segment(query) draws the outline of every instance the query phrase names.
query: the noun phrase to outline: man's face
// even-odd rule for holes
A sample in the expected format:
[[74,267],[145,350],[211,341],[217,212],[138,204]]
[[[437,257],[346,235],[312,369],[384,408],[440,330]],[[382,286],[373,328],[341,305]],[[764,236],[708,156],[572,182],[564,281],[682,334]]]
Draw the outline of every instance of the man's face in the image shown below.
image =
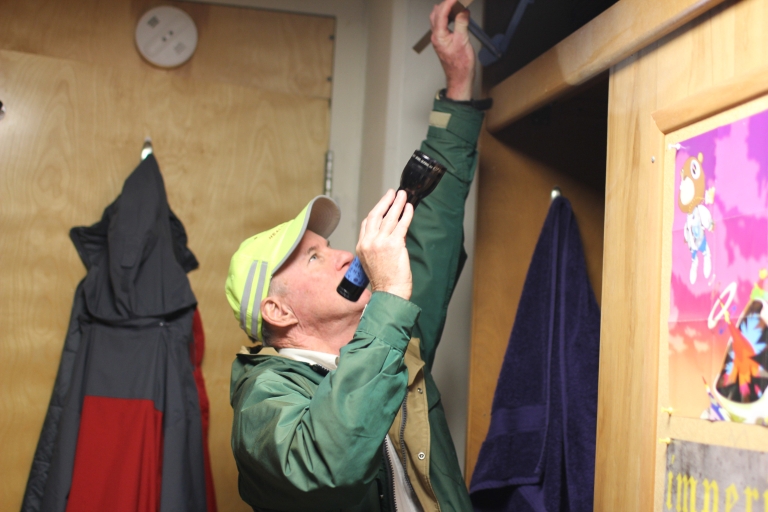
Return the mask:
[[353,258],[352,253],[331,248],[327,240],[314,232],[307,230],[291,256],[272,279],[276,280],[284,298],[293,310],[301,325],[308,327],[332,320],[353,316],[359,319],[365,305],[370,301],[370,290],[365,290],[358,301],[352,302],[342,297],[336,290]]

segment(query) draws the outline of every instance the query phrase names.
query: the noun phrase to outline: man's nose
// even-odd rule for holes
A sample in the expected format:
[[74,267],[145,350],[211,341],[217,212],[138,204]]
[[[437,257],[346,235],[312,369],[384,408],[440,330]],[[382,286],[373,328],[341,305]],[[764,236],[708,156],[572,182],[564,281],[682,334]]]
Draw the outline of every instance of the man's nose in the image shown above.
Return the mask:
[[337,269],[341,269],[349,265],[354,258],[354,255],[348,251],[338,250],[336,258],[336,263]]

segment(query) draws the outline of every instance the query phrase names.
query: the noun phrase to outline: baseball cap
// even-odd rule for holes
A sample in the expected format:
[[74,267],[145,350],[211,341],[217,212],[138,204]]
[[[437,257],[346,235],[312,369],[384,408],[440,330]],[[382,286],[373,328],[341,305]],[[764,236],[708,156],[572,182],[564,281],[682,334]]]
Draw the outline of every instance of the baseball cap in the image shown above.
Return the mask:
[[294,251],[307,229],[327,239],[338,225],[340,218],[340,209],[333,199],[327,196],[321,195],[311,200],[296,218],[244,240],[232,257],[225,287],[226,296],[236,318],[240,323],[240,327],[252,338],[262,340],[262,317],[260,311],[260,303],[267,295],[271,279]]

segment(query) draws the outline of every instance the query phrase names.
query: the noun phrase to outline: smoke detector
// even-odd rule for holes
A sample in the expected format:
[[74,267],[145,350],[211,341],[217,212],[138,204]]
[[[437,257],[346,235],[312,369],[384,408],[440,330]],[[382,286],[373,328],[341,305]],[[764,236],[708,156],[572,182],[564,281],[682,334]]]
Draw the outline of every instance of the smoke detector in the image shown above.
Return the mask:
[[135,39],[138,51],[146,60],[155,65],[164,68],[171,68],[179,66],[189,60],[196,49],[198,38],[197,28],[191,17],[181,9],[169,6],[158,6],[147,11],[138,22],[135,33]]

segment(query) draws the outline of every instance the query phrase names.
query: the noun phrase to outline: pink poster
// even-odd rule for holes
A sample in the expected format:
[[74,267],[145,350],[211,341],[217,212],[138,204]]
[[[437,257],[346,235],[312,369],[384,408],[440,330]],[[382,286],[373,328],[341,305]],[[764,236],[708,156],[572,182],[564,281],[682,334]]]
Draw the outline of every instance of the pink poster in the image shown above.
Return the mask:
[[768,399],[765,395],[768,379],[768,249],[768,110],[715,129],[681,142],[677,148],[675,164],[675,202],[672,241],[672,265],[669,324],[669,361],[670,403],[677,415],[768,425]]

